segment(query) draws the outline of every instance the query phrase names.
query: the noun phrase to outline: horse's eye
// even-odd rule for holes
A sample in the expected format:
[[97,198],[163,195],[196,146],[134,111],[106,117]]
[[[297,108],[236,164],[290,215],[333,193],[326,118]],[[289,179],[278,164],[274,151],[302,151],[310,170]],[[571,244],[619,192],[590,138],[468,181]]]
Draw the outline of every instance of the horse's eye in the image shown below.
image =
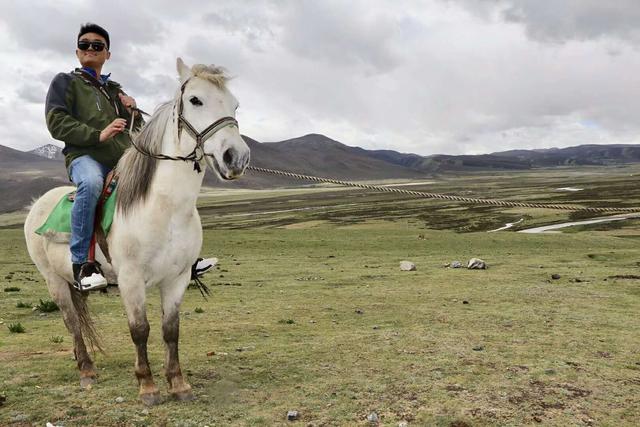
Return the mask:
[[194,105],[197,106],[201,106],[203,105],[202,101],[199,100],[196,96],[192,96],[189,101]]

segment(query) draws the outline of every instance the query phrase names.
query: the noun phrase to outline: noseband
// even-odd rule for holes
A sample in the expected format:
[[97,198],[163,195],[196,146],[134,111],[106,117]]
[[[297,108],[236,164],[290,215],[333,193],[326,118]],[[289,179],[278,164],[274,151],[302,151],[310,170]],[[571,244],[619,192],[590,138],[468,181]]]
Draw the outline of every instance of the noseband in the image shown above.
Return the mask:
[[[132,144],[138,152],[149,157],[161,160],[190,161],[194,163],[194,170],[200,174],[201,170],[200,162],[205,155],[203,145],[210,138],[217,132],[228,126],[233,126],[238,127],[238,123],[236,119],[230,116],[223,117],[215,121],[201,132],[198,132],[192,124],[184,117],[183,112],[184,105],[182,99],[185,88],[190,79],[188,79],[182,84],[177,107],[178,117],[177,121],[178,131],[178,137],[179,139],[183,127],[188,134],[194,138],[196,142],[194,149],[186,156],[170,156],[162,154],[151,153],[147,150],[138,146],[132,139]],[[134,110],[146,114],[135,107],[132,111],[130,130],[130,134],[133,128]],[[199,157],[197,150],[200,149],[201,153]]]

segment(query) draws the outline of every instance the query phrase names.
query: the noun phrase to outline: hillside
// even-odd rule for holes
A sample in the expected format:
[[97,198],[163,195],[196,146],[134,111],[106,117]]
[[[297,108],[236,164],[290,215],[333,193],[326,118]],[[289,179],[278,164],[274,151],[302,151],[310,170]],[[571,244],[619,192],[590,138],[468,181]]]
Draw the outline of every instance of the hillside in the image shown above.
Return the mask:
[[60,163],[33,153],[20,151],[15,149],[0,145],[0,170],[4,171],[9,170],[14,170],[37,169],[50,167],[54,167]]
[[[251,149],[251,166],[289,171],[302,174],[348,180],[375,180],[395,178],[420,178],[426,175],[422,172],[376,158],[372,156],[370,151],[357,147],[351,147],[319,134],[310,134],[301,137],[278,142],[261,143],[248,137],[242,136]],[[220,183],[210,174],[205,181],[207,185],[243,188],[265,188],[277,186],[297,186],[310,184],[309,182],[274,176],[260,173],[249,172],[239,181],[227,183]]]
[[568,165],[605,165],[640,162],[640,146],[636,145],[601,145],[589,144],[559,149],[558,148],[531,150],[513,150],[495,153],[492,153],[493,156],[508,158],[515,158],[524,161],[529,161],[533,167],[548,167]]
[[30,204],[32,199],[42,194],[51,188],[61,185],[68,185],[68,180],[64,166],[61,161],[48,159],[32,153],[24,152],[0,145],[0,195],[0,213],[18,210]]

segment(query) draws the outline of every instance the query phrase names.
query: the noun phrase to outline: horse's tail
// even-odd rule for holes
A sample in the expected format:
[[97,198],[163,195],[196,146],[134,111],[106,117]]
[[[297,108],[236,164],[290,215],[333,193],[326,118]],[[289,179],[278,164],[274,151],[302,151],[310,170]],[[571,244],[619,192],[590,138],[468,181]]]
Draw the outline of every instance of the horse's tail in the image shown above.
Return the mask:
[[104,353],[102,346],[102,339],[97,329],[96,328],[88,308],[87,299],[87,294],[79,292],[70,284],[69,285],[73,304],[78,317],[83,338],[85,339],[91,350],[95,352],[97,350],[102,353]]

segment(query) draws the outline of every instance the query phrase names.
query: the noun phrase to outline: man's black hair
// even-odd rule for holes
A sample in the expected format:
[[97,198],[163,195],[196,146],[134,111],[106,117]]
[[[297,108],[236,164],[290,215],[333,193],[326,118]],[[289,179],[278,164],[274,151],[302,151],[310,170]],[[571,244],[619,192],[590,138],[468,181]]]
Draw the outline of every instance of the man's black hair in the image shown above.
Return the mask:
[[87,23],[82,25],[78,34],[77,41],[85,34],[90,33],[95,33],[103,37],[106,41],[106,47],[108,51],[110,47],[110,40],[108,32],[105,29],[98,25],[93,23]]

